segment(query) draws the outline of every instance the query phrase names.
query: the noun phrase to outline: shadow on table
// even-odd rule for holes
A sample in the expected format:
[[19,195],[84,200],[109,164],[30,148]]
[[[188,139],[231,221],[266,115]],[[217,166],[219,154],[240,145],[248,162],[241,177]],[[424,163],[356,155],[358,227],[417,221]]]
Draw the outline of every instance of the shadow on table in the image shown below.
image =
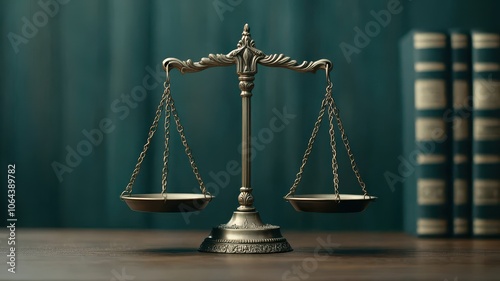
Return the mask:
[[[329,249],[307,248],[297,248],[287,254],[311,255],[318,254],[322,256],[328,255],[333,257],[346,256],[356,257],[357,256],[376,256],[381,257],[385,256],[389,257],[406,257],[415,256],[416,252],[414,249],[397,249],[375,248],[339,248]],[[196,248],[154,248],[152,249],[137,249],[128,251],[129,253],[143,255],[192,255],[207,254],[198,251]],[[262,254],[265,255],[283,255],[283,253],[278,254]],[[255,255],[254,253],[249,255]]]
[[165,255],[169,255],[173,254],[177,255],[181,254],[186,255],[194,255],[199,253],[199,251],[195,248],[155,248],[153,249],[137,249],[129,251],[129,253],[143,254],[152,255],[150,254]]
[[321,255],[338,256],[380,256],[403,257],[414,256],[416,252],[415,249],[398,249],[376,248],[339,248],[327,249],[307,248],[298,248],[294,250],[296,253],[307,254],[312,254],[316,253]]

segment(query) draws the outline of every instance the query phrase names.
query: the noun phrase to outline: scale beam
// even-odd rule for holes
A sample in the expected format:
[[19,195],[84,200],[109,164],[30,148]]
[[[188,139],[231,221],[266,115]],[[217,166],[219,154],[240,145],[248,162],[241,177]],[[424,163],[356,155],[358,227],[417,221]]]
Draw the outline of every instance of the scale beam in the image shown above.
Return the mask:
[[278,54],[266,55],[260,50],[255,48],[255,44],[250,35],[250,30],[247,23],[245,24],[241,39],[238,43],[237,48],[226,54],[210,54],[206,57],[201,58],[199,62],[195,62],[190,59],[183,61],[176,58],[166,58],[163,62],[163,67],[165,71],[169,71],[174,68],[179,70],[182,74],[189,73],[199,72],[209,68],[228,66],[237,64],[237,74],[241,73],[248,69],[254,69],[255,73],[257,72],[257,64],[270,67],[279,67],[301,72],[315,72],[320,69],[325,70],[328,68],[329,72],[332,68],[332,64],[330,60],[324,59],[313,61],[304,61],[299,64],[294,60],[283,54]]

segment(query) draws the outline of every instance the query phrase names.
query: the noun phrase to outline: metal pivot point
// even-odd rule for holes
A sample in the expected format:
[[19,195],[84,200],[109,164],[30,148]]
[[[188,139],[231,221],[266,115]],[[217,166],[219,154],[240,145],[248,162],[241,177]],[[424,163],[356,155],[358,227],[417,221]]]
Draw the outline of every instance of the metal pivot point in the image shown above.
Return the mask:
[[261,51],[255,48],[255,44],[250,35],[249,24],[245,24],[241,39],[238,43],[236,49],[227,54],[211,54],[206,58],[202,58],[198,63],[191,60],[182,61],[175,58],[168,58],[163,61],[164,68],[168,72],[173,68],[179,69],[181,73],[199,72],[210,67],[236,65],[242,101],[242,184],[238,198],[239,206],[228,223],[214,227],[209,235],[200,246],[199,251],[219,253],[274,253],[287,252],[292,250],[289,244],[281,234],[280,227],[263,223],[253,204],[254,200],[251,184],[251,99],[255,76],[257,72],[257,64],[273,67],[282,67],[301,72],[314,72],[319,69],[331,70],[331,61],[324,59],[311,62],[304,61],[300,64],[283,54],[266,55]]

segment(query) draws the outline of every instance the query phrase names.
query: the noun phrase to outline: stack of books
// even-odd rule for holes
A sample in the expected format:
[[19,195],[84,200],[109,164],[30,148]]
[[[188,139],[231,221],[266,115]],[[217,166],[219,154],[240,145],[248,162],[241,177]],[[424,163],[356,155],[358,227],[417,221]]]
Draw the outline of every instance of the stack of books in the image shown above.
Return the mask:
[[452,30],[444,32],[424,30],[417,30],[411,32],[402,39],[400,45],[403,112],[403,141],[405,165],[399,175],[404,183],[405,229],[422,237],[468,236],[479,237],[500,237],[500,32]]

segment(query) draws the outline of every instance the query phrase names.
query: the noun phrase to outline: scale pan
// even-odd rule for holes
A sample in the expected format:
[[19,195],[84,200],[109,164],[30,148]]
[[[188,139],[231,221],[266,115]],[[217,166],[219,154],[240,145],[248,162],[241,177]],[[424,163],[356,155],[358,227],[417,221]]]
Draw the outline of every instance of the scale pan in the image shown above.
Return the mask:
[[340,194],[340,201],[338,201],[335,194],[306,194],[302,195],[294,195],[284,199],[289,201],[296,211],[308,212],[331,213],[345,213],[360,212],[364,210],[370,202],[375,200],[378,197],[360,195],[344,194]]
[[159,192],[154,194],[134,194],[130,196],[123,196],[121,197],[132,210],[144,212],[192,212],[204,209],[214,196],[209,195],[186,193],[166,193],[163,195]]

